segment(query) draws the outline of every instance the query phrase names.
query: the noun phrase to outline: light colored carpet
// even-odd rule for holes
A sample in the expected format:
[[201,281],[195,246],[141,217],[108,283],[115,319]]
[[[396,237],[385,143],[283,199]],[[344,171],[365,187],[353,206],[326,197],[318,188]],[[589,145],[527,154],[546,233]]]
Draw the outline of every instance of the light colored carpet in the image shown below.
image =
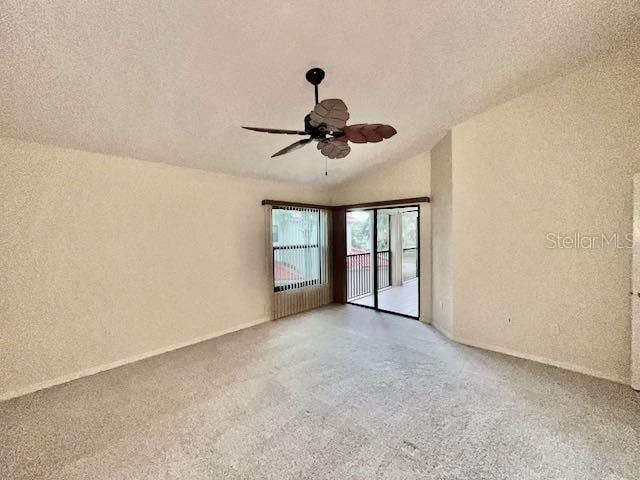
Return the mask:
[[612,480],[640,478],[640,399],[627,387],[531,362],[454,344],[418,321],[382,314],[354,306],[334,306],[257,327],[0,404],[0,478],[5,479],[284,479],[584,479]]

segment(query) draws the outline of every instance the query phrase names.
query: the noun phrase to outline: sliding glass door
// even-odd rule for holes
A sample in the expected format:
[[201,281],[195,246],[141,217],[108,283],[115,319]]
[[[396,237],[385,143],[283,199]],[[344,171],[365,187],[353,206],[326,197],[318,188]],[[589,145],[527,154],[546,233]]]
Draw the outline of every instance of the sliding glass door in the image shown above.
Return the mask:
[[419,318],[419,213],[417,205],[408,207],[377,208],[347,211],[347,299],[349,303],[415,318]]
[[372,253],[374,220],[372,211],[349,211],[347,215],[346,235],[347,239],[347,298],[348,302],[360,305],[374,307],[375,303],[373,292],[374,279],[373,274],[373,262]]

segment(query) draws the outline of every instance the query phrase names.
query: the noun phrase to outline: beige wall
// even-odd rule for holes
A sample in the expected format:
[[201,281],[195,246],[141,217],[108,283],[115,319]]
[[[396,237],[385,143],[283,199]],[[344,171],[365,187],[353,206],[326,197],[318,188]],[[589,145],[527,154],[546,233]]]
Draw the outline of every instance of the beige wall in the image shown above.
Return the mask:
[[[428,151],[403,161],[395,162],[375,168],[353,180],[340,185],[329,192],[332,205],[339,205],[352,204],[426,196],[430,196],[430,159]],[[420,209],[420,264],[421,268],[420,283],[420,320],[427,322],[431,322],[431,274],[430,270],[431,260],[431,233],[430,229],[431,219],[431,209],[429,204],[421,204]]]
[[632,174],[640,170],[640,57],[638,49],[616,53],[452,128],[453,311],[453,335],[458,341],[509,353],[628,383],[630,351],[630,283],[631,249],[608,246],[591,249],[552,248],[547,234],[620,234],[621,238],[632,231]]
[[265,217],[259,200],[269,198],[328,203],[328,193],[313,188],[225,175],[153,163],[0,139],[0,398],[106,367],[134,358],[265,320],[270,296],[265,250]]
[[337,205],[420,197],[429,194],[429,152],[420,154],[408,159],[379,166],[359,175],[355,178],[332,189],[330,195],[332,204]]
[[432,262],[431,266],[432,278],[432,324],[450,336],[452,335],[453,307],[452,299],[453,291],[452,254],[452,183],[451,134],[449,133],[431,150],[431,196]]

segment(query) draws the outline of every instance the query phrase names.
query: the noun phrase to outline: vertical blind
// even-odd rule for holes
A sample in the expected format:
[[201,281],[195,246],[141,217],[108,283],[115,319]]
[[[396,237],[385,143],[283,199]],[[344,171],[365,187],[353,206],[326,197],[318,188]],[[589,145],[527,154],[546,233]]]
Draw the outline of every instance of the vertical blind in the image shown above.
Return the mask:
[[284,206],[267,207],[269,232],[267,245],[272,277],[272,318],[278,318],[321,306],[332,301],[332,291],[330,283],[329,261],[330,257],[329,240],[330,211],[322,209]]
[[273,207],[272,212],[272,228],[274,284],[274,291],[285,291],[319,284],[321,280],[320,217],[320,210],[288,207]]

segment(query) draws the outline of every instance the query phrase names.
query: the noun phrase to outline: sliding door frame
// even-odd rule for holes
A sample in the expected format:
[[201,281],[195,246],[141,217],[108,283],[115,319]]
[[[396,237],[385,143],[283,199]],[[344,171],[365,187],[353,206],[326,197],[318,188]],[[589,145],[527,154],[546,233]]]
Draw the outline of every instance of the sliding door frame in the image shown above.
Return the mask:
[[[378,202],[379,206],[364,208],[347,208],[345,211],[345,232],[346,230],[346,214],[351,211],[372,211],[373,215],[373,237],[372,241],[373,277],[373,286],[374,306],[364,305],[352,302],[347,299],[346,303],[360,307],[372,309],[384,313],[392,314],[416,320],[419,320],[421,311],[421,265],[420,260],[422,248],[420,243],[421,239],[420,234],[420,204],[415,204],[399,205],[392,203],[384,206],[384,202]],[[394,207],[399,208],[406,208],[415,207],[417,212],[417,235],[416,239],[417,251],[417,262],[416,266],[417,270],[416,275],[418,283],[418,315],[416,316],[379,308],[378,293],[378,266],[377,243],[377,229],[378,210],[386,210]],[[348,279],[345,271],[345,283]],[[347,267],[347,262],[345,262],[345,270]],[[392,265],[389,265],[390,270]]]

